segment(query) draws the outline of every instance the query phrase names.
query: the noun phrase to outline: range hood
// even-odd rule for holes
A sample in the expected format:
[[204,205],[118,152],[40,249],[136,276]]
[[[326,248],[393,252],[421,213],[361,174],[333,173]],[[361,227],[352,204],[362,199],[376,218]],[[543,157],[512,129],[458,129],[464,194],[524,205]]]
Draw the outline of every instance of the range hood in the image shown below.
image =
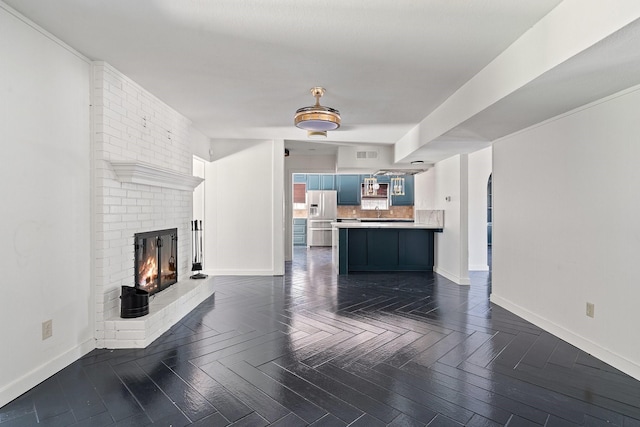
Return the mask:
[[376,176],[396,176],[411,175],[415,175],[426,171],[429,168],[415,168],[411,169],[381,169],[377,171],[372,175]]

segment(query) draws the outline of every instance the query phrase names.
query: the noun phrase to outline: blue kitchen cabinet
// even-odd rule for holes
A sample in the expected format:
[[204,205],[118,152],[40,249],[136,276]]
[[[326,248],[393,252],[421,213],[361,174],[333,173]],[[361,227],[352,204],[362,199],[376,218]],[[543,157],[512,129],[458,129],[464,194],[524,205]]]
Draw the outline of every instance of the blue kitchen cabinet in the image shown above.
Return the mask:
[[439,229],[417,229],[409,227],[405,229],[392,228],[339,228],[338,253],[338,262],[339,274],[348,274],[352,272],[375,272],[416,271],[433,271],[434,263],[434,233],[443,231]]
[[331,174],[323,174],[325,175],[320,175],[320,190],[335,190],[336,188],[335,179],[335,175]]
[[305,174],[295,173],[297,174],[293,174],[293,182],[296,183],[305,183],[305,185],[307,181],[307,177],[306,174]]
[[312,174],[298,173],[293,173],[293,184],[307,184],[307,190],[336,190],[336,176],[332,174],[320,174],[316,173]]
[[318,174],[307,174],[307,191],[321,190],[321,184],[320,175]]
[[405,195],[391,195],[391,206],[414,206],[414,175],[405,175]]
[[335,175],[331,174],[307,174],[306,176],[307,190],[336,190]]
[[336,176],[331,174],[319,174],[316,173],[312,174],[307,174],[307,190],[336,190]]
[[361,187],[361,179],[360,175],[336,175],[337,189],[337,205],[360,205]]
[[307,220],[303,218],[293,218],[293,246],[306,246]]

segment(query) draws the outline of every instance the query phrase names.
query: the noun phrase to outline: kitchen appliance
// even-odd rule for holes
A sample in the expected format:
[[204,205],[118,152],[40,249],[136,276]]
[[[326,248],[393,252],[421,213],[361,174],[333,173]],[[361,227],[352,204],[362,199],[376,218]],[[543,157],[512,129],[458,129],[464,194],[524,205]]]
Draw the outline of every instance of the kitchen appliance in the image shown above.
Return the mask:
[[307,191],[308,216],[307,217],[307,241],[308,247],[319,246],[332,246],[331,223],[336,221],[337,213],[337,191],[332,190]]

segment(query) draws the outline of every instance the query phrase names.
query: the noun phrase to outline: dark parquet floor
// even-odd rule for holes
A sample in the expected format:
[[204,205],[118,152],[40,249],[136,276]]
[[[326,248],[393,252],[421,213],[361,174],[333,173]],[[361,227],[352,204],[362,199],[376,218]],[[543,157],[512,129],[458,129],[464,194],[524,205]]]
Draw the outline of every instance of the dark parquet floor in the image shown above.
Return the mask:
[[583,352],[489,302],[490,273],[474,273],[471,287],[459,286],[435,274],[414,273],[335,276],[330,269],[330,250],[322,249],[298,249],[284,277],[216,277],[216,293],[148,348],[133,350],[95,350],[9,404],[0,409],[0,426],[227,426],[460,426],[603,426],[640,427],[640,383]]

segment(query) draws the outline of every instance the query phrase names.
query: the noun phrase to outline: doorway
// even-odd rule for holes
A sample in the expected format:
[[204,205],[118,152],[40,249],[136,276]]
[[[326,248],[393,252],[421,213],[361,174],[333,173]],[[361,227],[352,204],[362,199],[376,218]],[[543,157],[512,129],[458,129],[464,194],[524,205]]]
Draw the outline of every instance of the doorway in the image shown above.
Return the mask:
[[487,188],[487,262],[490,272],[492,269],[492,216],[493,218],[492,209],[493,204],[492,191],[492,174],[490,174],[488,179]]

